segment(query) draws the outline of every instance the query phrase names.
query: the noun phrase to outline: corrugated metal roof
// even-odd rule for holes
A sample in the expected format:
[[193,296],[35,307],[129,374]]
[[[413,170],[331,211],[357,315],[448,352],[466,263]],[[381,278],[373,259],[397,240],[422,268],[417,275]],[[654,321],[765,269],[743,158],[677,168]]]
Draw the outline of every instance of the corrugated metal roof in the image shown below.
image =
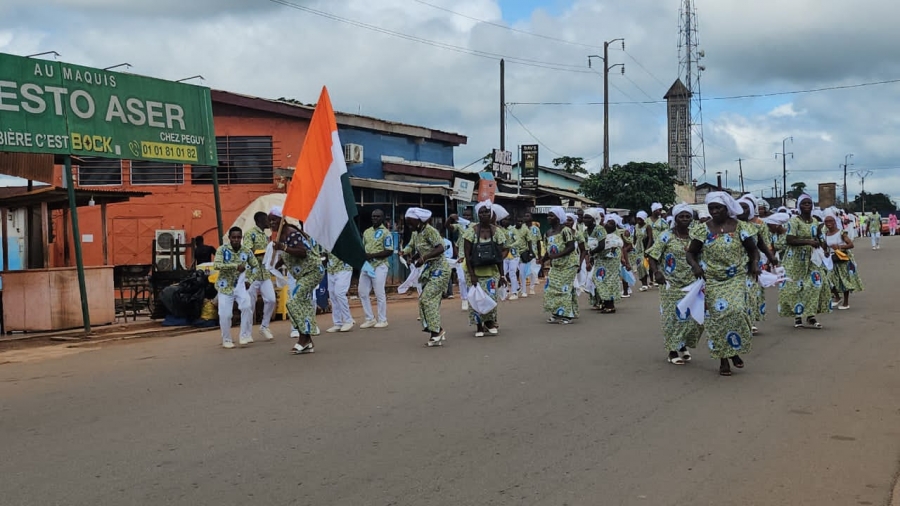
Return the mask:
[[415,161],[410,161],[400,157],[386,155],[382,155],[381,159],[382,163],[388,163],[413,167],[418,167],[441,170],[464,174],[477,174],[484,171],[483,167],[477,166],[473,166],[465,168],[458,168],[451,166],[427,162]]

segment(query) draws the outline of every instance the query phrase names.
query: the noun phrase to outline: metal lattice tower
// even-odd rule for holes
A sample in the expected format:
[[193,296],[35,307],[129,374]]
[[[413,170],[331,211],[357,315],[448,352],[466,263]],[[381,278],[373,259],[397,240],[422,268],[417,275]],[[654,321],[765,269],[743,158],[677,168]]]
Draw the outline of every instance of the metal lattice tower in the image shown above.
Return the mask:
[[704,138],[703,133],[702,108],[700,77],[705,68],[700,61],[705,55],[703,51],[699,49],[699,42],[696,6],[692,0],[683,0],[683,4],[680,9],[678,53],[679,57],[679,76],[690,94],[690,102],[688,110],[690,121],[691,139],[687,139],[691,158],[691,173],[685,183],[689,182],[694,174],[706,175]]

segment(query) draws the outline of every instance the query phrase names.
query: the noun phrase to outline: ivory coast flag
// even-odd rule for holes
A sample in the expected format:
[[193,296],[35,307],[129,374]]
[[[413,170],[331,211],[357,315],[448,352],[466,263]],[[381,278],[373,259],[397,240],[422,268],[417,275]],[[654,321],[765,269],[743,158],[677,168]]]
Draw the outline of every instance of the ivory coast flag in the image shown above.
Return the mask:
[[345,262],[358,269],[362,267],[366,260],[365,253],[360,234],[354,220],[358,214],[350,183],[334,112],[327,90],[324,86],[310,124],[283,206],[283,215],[303,221],[303,230],[326,249]]

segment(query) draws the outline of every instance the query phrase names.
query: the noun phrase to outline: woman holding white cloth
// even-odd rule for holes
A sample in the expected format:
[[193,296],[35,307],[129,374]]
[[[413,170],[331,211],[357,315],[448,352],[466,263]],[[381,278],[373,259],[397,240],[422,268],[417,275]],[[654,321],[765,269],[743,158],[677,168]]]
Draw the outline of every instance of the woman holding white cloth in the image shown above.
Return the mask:
[[[485,201],[476,205],[475,212],[477,224],[464,232],[464,255],[468,276],[468,283],[475,287],[480,287],[493,301],[498,302],[499,288],[507,283],[501,274],[504,260],[508,251],[506,245],[506,231],[492,223],[495,215],[491,201]],[[485,314],[479,314],[475,307],[470,305],[469,316],[470,325],[476,325],[475,337],[484,337],[485,332],[496,336],[499,332],[497,307]]]

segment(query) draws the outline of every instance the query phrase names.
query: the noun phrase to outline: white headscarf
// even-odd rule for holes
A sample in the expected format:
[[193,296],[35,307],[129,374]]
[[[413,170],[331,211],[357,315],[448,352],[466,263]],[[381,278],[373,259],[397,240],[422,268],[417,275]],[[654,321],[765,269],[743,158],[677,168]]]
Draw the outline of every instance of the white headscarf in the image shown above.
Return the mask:
[[557,217],[561,224],[565,224],[566,220],[566,214],[564,209],[560,206],[555,206],[550,209],[549,213]]
[[282,217],[283,215],[283,210],[282,206],[274,206],[269,210],[269,215],[272,215],[278,217]]
[[487,208],[493,212],[492,202],[488,200],[487,200],[480,202],[475,206],[473,212],[475,220],[476,219],[481,208],[487,207]]
[[594,219],[595,223],[599,224],[602,214],[602,209],[598,208],[589,208],[585,210],[584,214]]
[[820,218],[819,219],[824,222],[825,214],[821,209],[816,209],[814,208],[810,214],[814,217]]
[[800,204],[805,200],[808,200],[812,203],[812,199],[810,195],[806,194],[803,194],[797,199],[796,208],[799,212],[800,208]]
[[405,214],[405,218],[412,218],[423,222],[427,222],[432,217],[432,212],[428,210],[421,208],[416,207],[412,207],[407,210]]
[[754,219],[757,215],[757,205],[755,199],[748,195],[744,195],[736,202],[741,203],[746,203],[749,208],[749,212],[748,219]]
[[578,222],[577,215],[573,213],[566,213],[566,216],[567,220],[572,218],[573,224],[577,224]]
[[651,205],[651,212],[654,212],[658,210],[662,210],[663,209],[663,205],[660,203],[656,202]]
[[671,216],[674,218],[679,214],[683,212],[687,212],[693,216],[693,210],[687,203],[683,202],[678,204],[673,208]]
[[786,207],[782,206],[777,209],[778,214],[779,213],[788,213],[789,211],[790,210]]
[[768,224],[781,226],[787,223],[791,218],[790,213],[785,212],[781,213],[776,213],[769,216],[763,219],[764,223]]
[[824,211],[824,216],[825,218],[830,217],[834,218],[837,222],[838,216],[838,212],[835,207],[830,207]]
[[509,212],[504,208],[498,204],[492,204],[492,211],[496,217],[497,223],[509,216]]
[[647,220],[648,216],[648,213],[644,211],[640,211],[636,214],[635,218],[640,219]]
[[623,220],[621,216],[620,216],[616,213],[611,213],[605,217],[607,222],[611,221],[615,222],[616,226],[619,228],[623,228],[624,226]]
[[734,218],[738,215],[743,213],[743,209],[729,193],[721,191],[714,191],[708,193],[705,198],[705,204],[707,205],[714,203],[726,206],[730,217]]

